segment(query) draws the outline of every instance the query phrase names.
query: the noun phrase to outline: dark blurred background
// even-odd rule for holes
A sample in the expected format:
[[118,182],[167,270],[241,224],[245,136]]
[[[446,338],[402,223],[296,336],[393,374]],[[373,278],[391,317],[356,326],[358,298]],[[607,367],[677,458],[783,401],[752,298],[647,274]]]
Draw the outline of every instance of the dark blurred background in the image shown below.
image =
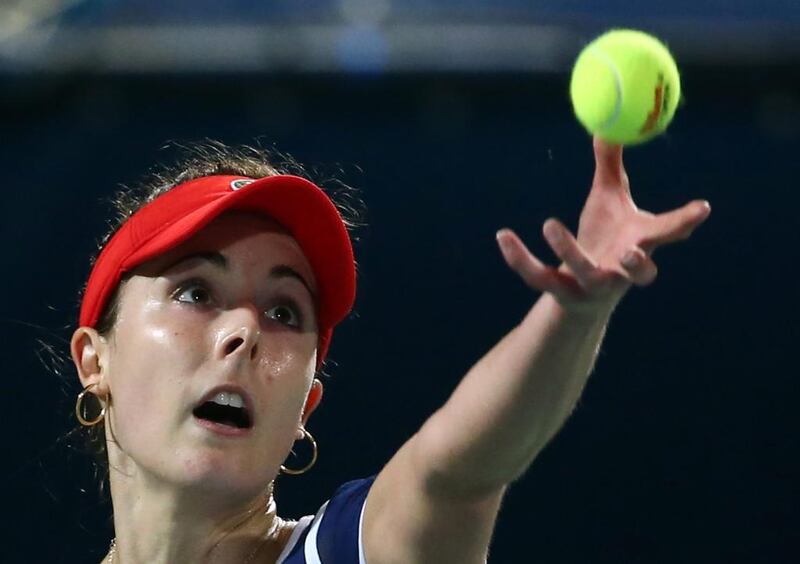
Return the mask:
[[492,546],[490,563],[800,562],[797,352],[797,217],[800,200],[800,4],[795,0],[638,2],[574,0],[344,0],[306,1],[4,0],[0,6],[0,164],[3,174],[0,232],[6,248],[0,285],[6,425],[2,480],[4,516],[0,562],[99,562],[111,539],[110,506],[98,499],[87,458],[64,444],[79,386],[73,367],[65,367],[66,386],[45,367],[53,364],[42,341],[66,356],[90,257],[111,213],[105,199],[121,184],[135,182],[151,165],[175,158],[163,144],[209,138],[278,148],[318,171],[318,180],[335,176],[360,189],[369,211],[356,250],[360,268],[358,306],[335,335],[324,402],[308,425],[320,444],[320,462],[304,477],[280,477],[277,488],[280,511],[289,518],[315,512],[341,482],[373,474],[447,397],[470,366],[521,319],[537,298],[505,265],[493,240],[497,228],[515,228],[538,256],[554,261],[540,234],[543,220],[556,215],[574,229],[593,174],[591,140],[574,119],[568,97],[569,68],[583,45],[609,27],[635,27],[656,34],[668,44],[681,67],[684,101],[666,135],[624,153],[638,206],[659,213],[700,197],[711,201],[714,213],[689,241],[656,252],[659,278],[649,289],[633,289],[615,313],[594,372],[575,414],[506,497]]

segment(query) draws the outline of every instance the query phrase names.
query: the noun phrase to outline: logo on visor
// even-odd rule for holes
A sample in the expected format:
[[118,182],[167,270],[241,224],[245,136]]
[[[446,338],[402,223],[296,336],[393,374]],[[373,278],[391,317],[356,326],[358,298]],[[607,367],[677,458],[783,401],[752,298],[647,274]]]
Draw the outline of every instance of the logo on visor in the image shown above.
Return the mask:
[[231,182],[230,186],[233,191],[237,191],[245,186],[254,182],[254,179],[238,179]]

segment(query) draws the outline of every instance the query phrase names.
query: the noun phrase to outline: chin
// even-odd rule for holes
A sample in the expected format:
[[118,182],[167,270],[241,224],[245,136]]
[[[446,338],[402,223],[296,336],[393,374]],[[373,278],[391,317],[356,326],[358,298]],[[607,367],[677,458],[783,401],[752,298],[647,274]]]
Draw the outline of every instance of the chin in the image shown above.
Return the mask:
[[184,457],[171,473],[172,481],[180,487],[195,488],[200,488],[207,493],[218,492],[230,496],[240,492],[243,496],[248,497],[265,489],[269,482],[270,471],[264,467],[263,461],[259,463],[251,457],[239,457],[223,451],[196,452]]

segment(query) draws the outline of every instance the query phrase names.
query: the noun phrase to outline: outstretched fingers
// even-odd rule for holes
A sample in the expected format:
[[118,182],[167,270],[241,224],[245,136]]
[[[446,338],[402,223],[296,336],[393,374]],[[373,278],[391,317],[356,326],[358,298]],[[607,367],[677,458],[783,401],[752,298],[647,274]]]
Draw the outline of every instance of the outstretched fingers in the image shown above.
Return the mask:
[[582,290],[575,280],[569,274],[562,272],[555,268],[545,265],[529,251],[525,245],[511,229],[503,229],[497,232],[496,237],[505,261],[523,280],[528,286],[543,292],[549,292],[557,296],[568,296],[573,298],[581,294]]
[[656,215],[653,219],[653,227],[651,233],[643,242],[642,247],[651,252],[657,247],[665,244],[687,239],[697,227],[707,219],[711,211],[710,204],[704,200],[695,200],[678,209]]
[[594,184],[606,187],[621,187],[628,191],[627,175],[624,168],[623,159],[623,146],[609,143],[597,136],[593,137],[593,146],[595,162],[595,167]]
[[543,224],[543,233],[547,241],[554,252],[574,274],[581,286],[585,289],[589,289],[597,283],[601,275],[596,264],[583,249],[570,231],[558,220],[551,218]]

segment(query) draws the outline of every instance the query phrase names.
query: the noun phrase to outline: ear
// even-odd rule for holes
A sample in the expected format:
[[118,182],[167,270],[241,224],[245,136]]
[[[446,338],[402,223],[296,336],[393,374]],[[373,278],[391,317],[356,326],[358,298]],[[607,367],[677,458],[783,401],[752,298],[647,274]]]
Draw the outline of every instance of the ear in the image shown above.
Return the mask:
[[[314,378],[306,401],[302,418],[302,423],[304,427],[312,413],[316,410],[320,403],[323,395],[323,384],[319,379]],[[302,433],[298,430],[296,439],[301,440],[304,438]]]
[[108,345],[106,339],[99,334],[93,327],[80,327],[73,333],[70,345],[72,359],[75,365],[83,388],[93,384],[98,386],[92,390],[97,396],[106,397],[110,390],[108,386],[106,369],[108,361]]

